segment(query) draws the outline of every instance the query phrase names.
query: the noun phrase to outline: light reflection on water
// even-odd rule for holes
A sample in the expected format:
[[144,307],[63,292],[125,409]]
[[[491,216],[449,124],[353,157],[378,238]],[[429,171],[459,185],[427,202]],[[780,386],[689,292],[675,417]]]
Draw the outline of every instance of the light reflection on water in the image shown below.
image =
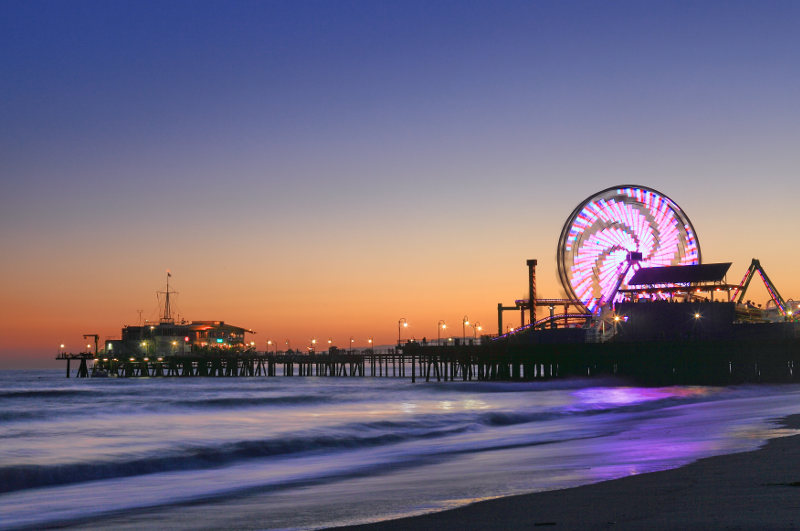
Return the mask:
[[[263,520],[264,507],[269,507],[269,527],[309,527],[357,522],[440,509],[480,499],[571,486],[682,465],[700,457],[754,448],[767,438],[796,431],[769,429],[769,419],[796,412],[800,386],[725,388],[695,387],[642,388],[610,385],[596,386],[596,381],[517,384],[470,383],[414,384],[402,380],[305,378],[169,379],[66,382],[58,375],[11,381],[0,372],[0,407],[7,417],[0,426],[0,472],[9,492],[0,493],[0,527],[25,524],[34,526],[111,511],[123,511],[119,516],[99,518],[97,525],[135,528],[142,521],[135,507],[151,507],[146,512],[166,527],[191,527],[198,517],[210,527],[246,527]],[[71,393],[59,402],[52,400],[52,391]],[[181,504],[180,508],[156,509],[159,504]],[[28,413],[44,406],[48,409],[34,418]],[[1,394],[10,388],[30,395]],[[201,499],[207,501],[187,507],[183,502]]]
[[719,390],[714,388],[693,386],[688,387],[643,388],[639,387],[593,387],[574,391],[572,395],[577,398],[581,406],[636,405],[645,402],[670,398],[698,398],[705,397]]

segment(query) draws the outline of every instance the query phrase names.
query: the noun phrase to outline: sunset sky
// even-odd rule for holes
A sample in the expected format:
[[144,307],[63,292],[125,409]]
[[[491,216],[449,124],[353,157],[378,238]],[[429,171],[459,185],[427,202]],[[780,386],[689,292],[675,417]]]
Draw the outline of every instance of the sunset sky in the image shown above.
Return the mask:
[[[664,192],[686,211],[697,232],[704,262],[733,261],[728,281],[737,284],[753,257],[758,257],[784,297],[800,299],[798,217],[800,190],[800,2],[664,2],[274,1],[270,2],[4,1],[0,3],[0,250],[0,367],[61,367],[53,359],[61,342],[72,352],[85,348],[84,333],[117,338],[122,325],[157,317],[156,293],[171,269],[181,318],[221,320],[253,329],[260,349],[268,339],[303,347],[312,338],[362,346],[371,335],[379,345],[396,342],[398,318],[409,319],[405,337],[435,337],[440,318],[459,336],[464,315],[495,332],[497,302],[511,303],[526,293],[525,259],[537,257],[539,295],[561,296],[554,257],[560,230],[573,208],[591,194],[616,184],[641,184]],[[768,295],[761,287],[752,294],[763,303]]]

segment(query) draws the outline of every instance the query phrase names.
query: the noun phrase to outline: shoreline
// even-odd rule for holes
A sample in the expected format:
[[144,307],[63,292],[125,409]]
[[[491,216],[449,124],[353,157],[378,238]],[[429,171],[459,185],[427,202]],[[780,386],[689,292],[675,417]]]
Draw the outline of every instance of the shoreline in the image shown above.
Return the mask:
[[[800,527],[800,433],[770,439],[761,448],[752,451],[708,457],[678,468],[641,474],[567,489],[539,492],[487,500],[453,509],[416,516],[337,528],[382,531],[417,529],[455,530],[460,529],[518,529],[536,527],[579,530],[586,529],[787,529]],[[800,413],[780,419],[777,430],[800,430]]]

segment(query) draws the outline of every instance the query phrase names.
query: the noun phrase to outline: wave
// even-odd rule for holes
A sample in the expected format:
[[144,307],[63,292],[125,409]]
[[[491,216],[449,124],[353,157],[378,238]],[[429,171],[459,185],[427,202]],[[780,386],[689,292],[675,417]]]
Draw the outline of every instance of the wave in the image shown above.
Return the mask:
[[244,407],[264,405],[289,405],[298,404],[303,405],[317,403],[322,403],[330,400],[329,397],[309,395],[284,395],[286,396],[268,397],[259,396],[251,397],[226,397],[204,398],[193,400],[179,400],[170,402],[170,405],[181,407],[198,408],[223,408]]
[[432,392],[452,392],[453,390],[478,394],[485,393],[530,392],[557,390],[581,389],[589,387],[614,387],[628,384],[624,379],[610,375],[587,378],[576,377],[566,378],[556,378],[549,380],[521,381],[463,381],[459,380],[442,382],[430,382],[426,384]]
[[36,410],[15,411],[13,410],[0,410],[0,422],[6,422],[39,420],[46,419],[53,416],[51,412],[45,409],[38,409]]
[[47,466],[33,465],[20,465],[0,468],[0,493],[32,488],[181,470],[203,469],[214,468],[249,459],[291,455],[317,451],[334,451],[376,447],[408,441],[434,438],[457,434],[469,430],[471,426],[436,426],[399,429],[398,423],[380,422],[367,424],[352,425],[328,434],[301,433],[279,439],[240,441],[218,445],[185,447],[157,457],[144,457],[118,462],[76,463]]
[[[333,452],[384,446],[411,441],[445,437],[477,430],[493,429],[516,425],[560,420],[569,417],[591,416],[606,413],[644,413],[657,411],[661,416],[665,407],[687,403],[687,399],[671,397],[632,405],[591,406],[584,408],[498,412],[467,412],[444,416],[435,414],[418,417],[411,421],[380,421],[349,424],[327,429],[324,434],[317,431],[298,432],[274,439],[238,441],[214,445],[195,445],[169,449],[157,456],[145,456],[117,462],[77,463],[46,466],[30,465],[11,466],[0,468],[0,492],[8,492],[32,488],[172,471],[214,468],[245,460],[278,456],[289,456],[318,451]],[[548,435],[544,441],[541,435],[531,433],[530,440],[515,445],[534,445],[552,441]],[[245,400],[249,404],[251,399],[237,398],[233,399],[215,399],[228,406],[232,400]],[[474,450],[480,451],[490,449],[483,446]],[[307,395],[304,399],[317,399]]]
[[86,396],[90,394],[94,394],[96,391],[92,390],[74,389],[28,389],[26,390],[10,390],[0,391],[0,399],[5,398],[55,398],[75,396]]

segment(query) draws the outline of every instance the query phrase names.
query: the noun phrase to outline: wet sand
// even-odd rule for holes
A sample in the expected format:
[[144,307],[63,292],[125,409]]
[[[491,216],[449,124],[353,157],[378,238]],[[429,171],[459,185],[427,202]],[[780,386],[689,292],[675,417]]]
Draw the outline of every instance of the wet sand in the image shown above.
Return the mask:
[[[415,529],[517,529],[540,528],[580,530],[587,529],[783,529],[800,528],[800,434],[772,439],[760,450],[703,459],[681,468],[645,474],[569,489],[529,494],[486,501],[447,511],[347,528],[380,531]],[[789,430],[800,430],[800,414],[783,419],[782,425]]]

